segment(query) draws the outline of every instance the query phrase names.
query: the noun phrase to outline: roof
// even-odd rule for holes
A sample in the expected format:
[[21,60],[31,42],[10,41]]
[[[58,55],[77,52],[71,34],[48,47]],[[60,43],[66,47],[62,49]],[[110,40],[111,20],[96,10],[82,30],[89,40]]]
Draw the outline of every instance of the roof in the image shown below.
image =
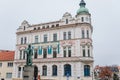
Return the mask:
[[2,50],[0,50],[0,61],[13,61],[14,59],[14,57],[15,51]]

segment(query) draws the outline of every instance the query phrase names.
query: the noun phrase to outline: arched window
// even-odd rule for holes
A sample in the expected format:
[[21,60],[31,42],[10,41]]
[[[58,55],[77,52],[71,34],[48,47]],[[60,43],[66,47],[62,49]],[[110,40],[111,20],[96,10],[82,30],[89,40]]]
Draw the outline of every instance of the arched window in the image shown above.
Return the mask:
[[52,74],[53,76],[57,76],[57,67],[58,66],[54,65],[52,67]]
[[90,76],[90,66],[88,65],[84,65],[84,75],[85,77]]
[[53,28],[56,26],[52,25],[52,29]]
[[42,73],[43,76],[47,76],[47,66],[45,64],[42,68],[43,72]]
[[49,25],[46,27],[49,28]]
[[42,29],[45,29],[45,26],[42,26]]
[[59,27],[59,24],[56,24],[56,27]]
[[38,27],[38,30],[40,30],[40,27]]
[[64,76],[71,76],[71,65],[67,64],[65,65],[64,66]]
[[36,30],[36,28],[33,29]]

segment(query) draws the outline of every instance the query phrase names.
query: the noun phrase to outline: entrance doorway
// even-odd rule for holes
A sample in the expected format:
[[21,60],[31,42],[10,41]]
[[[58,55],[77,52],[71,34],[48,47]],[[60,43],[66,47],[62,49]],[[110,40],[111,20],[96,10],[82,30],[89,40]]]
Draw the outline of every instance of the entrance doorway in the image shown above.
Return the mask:
[[34,80],[37,80],[38,74],[38,67],[36,66],[34,66]]

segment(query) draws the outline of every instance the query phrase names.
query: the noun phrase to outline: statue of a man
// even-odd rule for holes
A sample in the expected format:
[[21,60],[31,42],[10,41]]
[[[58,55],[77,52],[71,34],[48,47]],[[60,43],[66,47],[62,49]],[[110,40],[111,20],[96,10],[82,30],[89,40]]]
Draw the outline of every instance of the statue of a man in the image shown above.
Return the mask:
[[28,44],[28,48],[26,50],[27,57],[26,62],[27,67],[28,66],[32,66],[32,59],[33,51],[30,44],[29,46]]

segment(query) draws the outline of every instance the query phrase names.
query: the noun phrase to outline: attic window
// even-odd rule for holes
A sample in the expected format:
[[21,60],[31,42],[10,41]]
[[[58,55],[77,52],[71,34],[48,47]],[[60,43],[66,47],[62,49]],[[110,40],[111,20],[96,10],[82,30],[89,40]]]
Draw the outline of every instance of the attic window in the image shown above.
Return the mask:
[[45,26],[43,26],[42,29],[45,29]]
[[36,30],[36,28],[33,29]]
[[38,30],[40,30],[40,27],[38,27]]
[[66,24],[68,24],[68,19],[66,19]]
[[59,24],[56,24],[56,27],[59,27]]
[[49,25],[46,27],[49,28]]
[[54,25],[52,25],[52,28],[54,28]]

